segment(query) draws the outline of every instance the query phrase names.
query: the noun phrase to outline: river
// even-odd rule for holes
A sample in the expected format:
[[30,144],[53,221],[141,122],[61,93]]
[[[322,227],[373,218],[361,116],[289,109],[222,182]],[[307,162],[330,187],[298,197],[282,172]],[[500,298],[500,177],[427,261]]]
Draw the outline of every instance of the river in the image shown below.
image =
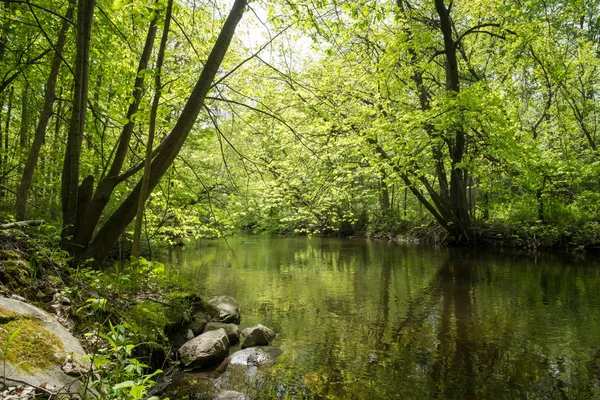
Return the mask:
[[202,241],[171,252],[169,264],[187,279],[197,281],[205,297],[226,293],[237,299],[242,311],[241,328],[261,322],[279,335],[272,345],[284,350],[276,365],[261,373],[261,377],[232,388],[244,391],[254,398],[393,399],[470,399],[577,399],[600,398],[600,262],[594,261],[570,260],[551,255],[528,256],[466,249],[434,248],[380,241],[327,238],[283,238],[244,236],[226,240]]

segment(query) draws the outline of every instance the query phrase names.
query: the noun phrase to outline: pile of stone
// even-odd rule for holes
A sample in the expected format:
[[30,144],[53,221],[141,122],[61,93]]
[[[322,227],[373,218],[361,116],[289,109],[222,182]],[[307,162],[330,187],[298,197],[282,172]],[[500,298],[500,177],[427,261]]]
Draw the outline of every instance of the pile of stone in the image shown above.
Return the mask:
[[[207,302],[205,312],[197,314],[187,333],[188,341],[179,348],[179,356],[182,364],[188,370],[203,369],[221,363],[221,366],[233,365],[260,366],[271,362],[281,354],[281,350],[274,347],[268,347],[276,336],[272,330],[260,324],[240,330],[239,325],[241,321],[240,308],[235,299],[230,296],[222,295],[213,298]],[[232,391],[221,392],[219,399],[248,397],[235,397]],[[230,347],[241,342],[241,349],[229,356]],[[220,366],[217,370],[223,370]]]

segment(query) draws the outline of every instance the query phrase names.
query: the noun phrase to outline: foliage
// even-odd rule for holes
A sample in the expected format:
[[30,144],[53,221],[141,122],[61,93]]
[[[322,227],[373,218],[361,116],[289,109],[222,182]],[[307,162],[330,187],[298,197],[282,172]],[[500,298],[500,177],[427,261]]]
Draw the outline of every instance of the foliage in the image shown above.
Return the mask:
[[[162,373],[160,369],[146,375],[145,371],[148,366],[142,363],[133,356],[133,351],[136,346],[131,340],[124,325],[114,325],[110,324],[110,332],[99,336],[108,342],[108,346],[100,349],[90,357],[94,368],[86,378],[86,391],[90,398],[140,400],[146,398],[146,393],[154,382],[153,378]],[[148,399],[158,400],[157,396]],[[95,372],[100,373],[96,379]]]

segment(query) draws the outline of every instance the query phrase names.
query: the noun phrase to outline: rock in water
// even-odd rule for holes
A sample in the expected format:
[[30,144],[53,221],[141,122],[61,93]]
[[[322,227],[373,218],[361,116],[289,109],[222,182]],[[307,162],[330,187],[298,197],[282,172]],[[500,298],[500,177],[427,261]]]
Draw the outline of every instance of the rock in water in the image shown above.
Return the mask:
[[214,319],[218,322],[233,323],[239,323],[241,318],[240,313],[239,305],[233,297],[225,295],[220,295],[222,296],[217,296],[209,300],[208,303],[218,308],[219,312],[219,316]]
[[206,324],[204,332],[214,331],[222,328],[226,331],[230,344],[236,344],[239,340],[239,328],[237,325],[229,323],[210,322]]
[[240,392],[229,390],[225,390],[227,391],[220,392],[215,398],[214,396],[214,400],[250,400],[250,397]]
[[252,347],[233,353],[229,360],[229,364],[231,365],[258,366],[266,364],[275,360],[278,356],[282,354],[282,350],[276,347]]
[[276,337],[275,333],[270,329],[260,324],[254,325],[256,326],[246,328],[241,331],[241,335],[244,336],[244,340],[242,344],[242,348],[267,345]]
[[217,330],[204,333],[185,343],[179,350],[182,362],[185,366],[201,368],[219,362],[227,356],[229,351],[229,341],[225,330],[221,328]]
[[6,362],[6,381],[10,384],[12,379],[36,386],[44,384],[47,390],[54,391],[62,390],[61,394],[68,392],[74,394],[83,392],[83,386],[78,376],[80,372],[89,370],[85,352],[77,339],[73,336],[49,314],[27,303],[14,299],[0,298],[0,329],[2,333],[0,344],[5,352],[2,362]]

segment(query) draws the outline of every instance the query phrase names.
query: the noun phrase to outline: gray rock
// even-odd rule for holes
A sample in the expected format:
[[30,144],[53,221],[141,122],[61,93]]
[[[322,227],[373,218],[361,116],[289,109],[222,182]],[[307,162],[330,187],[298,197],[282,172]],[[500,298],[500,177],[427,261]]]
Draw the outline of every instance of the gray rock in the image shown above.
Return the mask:
[[215,363],[222,360],[228,355],[229,349],[229,342],[225,330],[221,328],[217,330],[204,333],[185,343],[179,350],[182,362],[185,366],[196,367],[204,367]]
[[252,327],[245,328],[241,331],[241,335],[245,338],[242,344],[242,348],[257,346],[269,345],[271,341],[276,337],[275,333],[270,329],[260,324],[258,324]]
[[228,323],[239,323],[241,319],[239,306],[235,299],[230,296],[224,295],[214,297],[208,301],[208,303],[218,308],[219,312],[218,317],[213,318],[213,321]]
[[194,339],[195,336],[192,330],[193,329],[188,329],[186,336],[186,338],[188,341]]
[[250,400],[250,397],[240,392],[230,390],[226,390],[226,391],[221,392],[214,397],[214,400]]
[[[74,394],[83,392],[83,386],[78,376],[81,372],[89,370],[89,361],[86,363],[86,354],[78,340],[73,336],[49,314],[36,307],[18,300],[5,298],[0,298],[0,329],[6,332],[17,332],[11,340],[6,361],[6,379],[9,386],[14,380],[25,382],[30,385],[37,386],[45,382],[47,390],[62,389]],[[29,350],[22,350],[26,353],[19,353],[21,348],[34,348],[39,349],[38,353],[33,353]],[[12,356],[19,359],[12,365],[10,361],[11,351]]]
[[212,322],[208,322],[203,332],[207,332],[223,328],[226,331],[230,344],[236,344],[239,340],[239,328],[237,325],[230,323]]
[[211,316],[203,312],[196,312],[193,316],[189,326],[195,336],[199,335],[204,332],[205,327],[207,323],[211,320]]
[[253,347],[238,351],[232,354],[229,360],[230,365],[258,366],[266,364],[275,360],[278,356],[282,354],[282,350],[276,347]]

